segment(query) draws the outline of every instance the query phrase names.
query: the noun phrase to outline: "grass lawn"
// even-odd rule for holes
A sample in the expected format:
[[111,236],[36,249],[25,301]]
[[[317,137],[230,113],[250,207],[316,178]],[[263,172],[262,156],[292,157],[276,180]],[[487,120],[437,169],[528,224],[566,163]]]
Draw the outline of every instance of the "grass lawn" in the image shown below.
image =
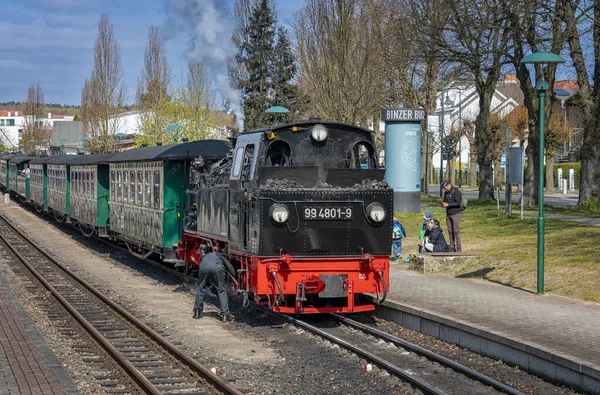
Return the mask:
[[[513,217],[505,217],[503,205],[499,217],[495,203],[478,204],[470,199],[468,207],[463,213],[461,222],[462,250],[479,253],[479,257],[456,267],[449,268],[448,273],[455,276],[480,278],[510,286],[536,290],[537,282],[537,217],[526,217],[521,221],[517,209],[513,208]],[[545,218],[545,292],[574,298],[587,301],[600,302],[600,276],[599,265],[600,228],[570,221],[556,220]],[[422,213],[395,213],[407,232],[407,237],[403,242],[403,255],[417,251],[419,231],[422,224]],[[422,195],[422,211],[429,209],[433,211],[435,218],[439,219],[446,238],[448,239],[445,221],[445,210],[441,205],[442,199],[438,198]],[[552,208],[552,212],[575,215],[575,213]]]

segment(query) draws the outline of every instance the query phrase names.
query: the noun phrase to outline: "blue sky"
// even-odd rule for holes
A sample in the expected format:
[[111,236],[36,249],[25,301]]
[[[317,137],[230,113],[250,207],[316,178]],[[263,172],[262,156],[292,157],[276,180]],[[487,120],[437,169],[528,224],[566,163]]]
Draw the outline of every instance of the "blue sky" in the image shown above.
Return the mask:
[[[116,37],[120,45],[124,72],[124,81],[128,94],[127,103],[133,103],[138,76],[141,71],[148,30],[151,25],[159,25],[169,38],[167,44],[167,55],[176,79],[182,77],[189,56],[195,56],[207,61],[217,70],[223,63],[214,59],[210,45],[204,42],[205,37],[211,37],[210,32],[198,33],[197,20],[211,21],[204,10],[214,2],[221,13],[219,18],[211,18],[225,21],[215,25],[212,49],[220,49],[228,44],[224,37],[230,36],[233,0],[21,0],[0,0],[0,61],[1,80],[0,87],[0,102],[11,101],[25,101],[29,84],[39,82],[45,94],[46,102],[79,105],[82,85],[90,75],[93,64],[93,49],[98,21],[102,12],[108,13],[114,26]],[[288,27],[294,13],[302,7],[303,0],[275,0],[280,22]],[[188,12],[190,6],[196,9],[196,19],[189,17]]]

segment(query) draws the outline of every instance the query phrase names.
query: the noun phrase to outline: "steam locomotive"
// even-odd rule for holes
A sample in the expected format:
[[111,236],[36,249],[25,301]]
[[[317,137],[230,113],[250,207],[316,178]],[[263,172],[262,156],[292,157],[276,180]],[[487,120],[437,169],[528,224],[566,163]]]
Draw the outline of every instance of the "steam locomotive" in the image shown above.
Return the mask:
[[341,313],[374,310],[373,304],[359,305],[358,294],[375,293],[383,301],[387,291],[393,210],[393,192],[383,180],[384,170],[378,168],[374,137],[371,131],[347,124],[324,122],[317,118],[242,133],[237,139],[232,155],[207,168],[201,156],[191,164],[192,187],[188,192],[186,223],[176,252],[188,271],[199,265],[203,252],[214,250],[227,253],[236,267],[238,290],[254,295],[255,300],[279,312],[301,314],[334,312]]

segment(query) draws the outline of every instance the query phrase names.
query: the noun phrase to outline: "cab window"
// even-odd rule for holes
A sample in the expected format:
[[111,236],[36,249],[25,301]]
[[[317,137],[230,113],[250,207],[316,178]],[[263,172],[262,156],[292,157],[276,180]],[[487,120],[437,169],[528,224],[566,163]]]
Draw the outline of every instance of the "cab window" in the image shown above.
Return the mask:
[[241,147],[236,150],[235,156],[235,160],[233,168],[232,175],[235,178],[239,177],[241,171],[243,158],[244,158],[244,149],[245,148]]

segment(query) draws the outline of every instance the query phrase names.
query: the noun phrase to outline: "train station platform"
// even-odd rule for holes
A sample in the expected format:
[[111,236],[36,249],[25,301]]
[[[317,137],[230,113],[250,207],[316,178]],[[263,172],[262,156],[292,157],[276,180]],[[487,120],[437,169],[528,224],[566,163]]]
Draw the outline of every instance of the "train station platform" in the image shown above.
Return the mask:
[[59,360],[33,323],[0,273],[0,395],[56,395],[61,394],[70,395],[81,394],[67,374]]
[[406,264],[391,264],[389,293],[386,301],[376,313],[383,318],[396,322],[406,327],[464,347],[484,355],[517,365],[522,369],[590,393],[600,393],[600,304],[590,303],[549,295],[538,295],[534,292],[493,283],[488,281],[454,277],[447,275],[425,275],[409,270]]

